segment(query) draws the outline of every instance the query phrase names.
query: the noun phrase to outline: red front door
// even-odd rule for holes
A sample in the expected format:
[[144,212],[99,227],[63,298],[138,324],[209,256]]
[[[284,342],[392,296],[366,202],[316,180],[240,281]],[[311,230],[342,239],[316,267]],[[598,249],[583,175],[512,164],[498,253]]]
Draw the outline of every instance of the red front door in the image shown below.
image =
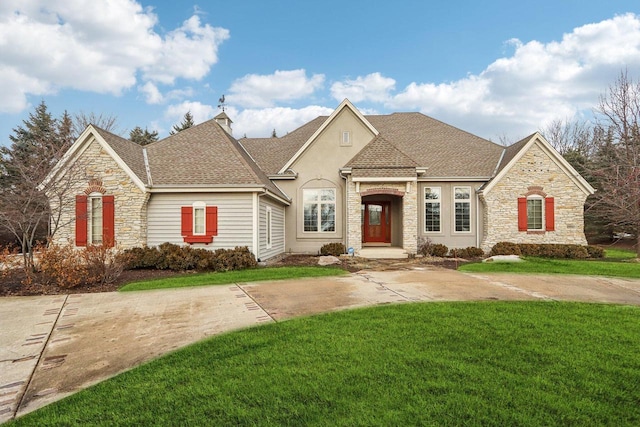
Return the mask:
[[364,209],[363,226],[363,242],[368,243],[378,242],[379,243],[391,243],[390,234],[391,229],[390,224],[390,206],[389,202],[365,202],[363,205]]

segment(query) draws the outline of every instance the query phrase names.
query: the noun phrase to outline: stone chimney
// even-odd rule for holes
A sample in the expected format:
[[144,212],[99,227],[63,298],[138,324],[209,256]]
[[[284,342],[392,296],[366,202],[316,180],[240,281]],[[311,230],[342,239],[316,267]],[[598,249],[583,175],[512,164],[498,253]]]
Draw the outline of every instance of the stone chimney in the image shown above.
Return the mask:
[[233,135],[231,125],[232,121],[227,115],[224,111],[214,117],[214,119],[229,135]]

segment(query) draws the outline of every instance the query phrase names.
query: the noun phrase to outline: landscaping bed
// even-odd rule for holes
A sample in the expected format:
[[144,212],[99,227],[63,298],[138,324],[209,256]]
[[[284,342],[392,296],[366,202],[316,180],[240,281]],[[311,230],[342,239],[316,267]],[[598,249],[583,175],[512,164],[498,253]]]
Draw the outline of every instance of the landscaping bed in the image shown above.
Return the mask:
[[[54,285],[47,285],[37,282],[37,275],[35,282],[27,285],[25,273],[19,269],[11,271],[1,279],[0,290],[0,296],[22,296],[106,292],[116,291],[121,287],[129,283],[184,275],[195,274],[195,272],[177,272],[169,270],[148,269],[126,270],[112,283],[97,285],[82,285],[71,288],[65,288]],[[443,258],[384,259],[367,259],[355,257],[341,257],[339,267],[350,272],[356,272],[364,269],[381,271],[392,270],[410,269],[426,265],[431,265],[454,269],[467,260]],[[318,266],[318,256],[290,254],[268,264],[269,267]]]

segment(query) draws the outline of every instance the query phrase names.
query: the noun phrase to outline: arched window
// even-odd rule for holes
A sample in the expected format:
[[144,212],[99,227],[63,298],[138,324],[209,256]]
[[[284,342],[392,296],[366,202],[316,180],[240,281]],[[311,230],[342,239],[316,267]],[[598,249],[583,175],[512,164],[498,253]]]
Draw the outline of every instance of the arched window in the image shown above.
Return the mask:
[[518,198],[518,227],[519,231],[535,233],[542,233],[555,230],[554,198],[546,196],[546,194],[539,192],[531,192],[525,197]]

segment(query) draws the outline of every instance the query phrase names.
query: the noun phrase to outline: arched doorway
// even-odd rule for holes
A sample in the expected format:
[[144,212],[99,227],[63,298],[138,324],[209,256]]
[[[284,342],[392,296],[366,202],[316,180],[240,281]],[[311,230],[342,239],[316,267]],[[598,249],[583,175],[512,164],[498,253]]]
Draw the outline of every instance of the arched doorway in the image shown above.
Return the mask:
[[362,231],[361,233],[363,246],[397,246],[402,247],[402,197],[384,193],[382,194],[370,194],[362,197],[361,202],[361,223]]

